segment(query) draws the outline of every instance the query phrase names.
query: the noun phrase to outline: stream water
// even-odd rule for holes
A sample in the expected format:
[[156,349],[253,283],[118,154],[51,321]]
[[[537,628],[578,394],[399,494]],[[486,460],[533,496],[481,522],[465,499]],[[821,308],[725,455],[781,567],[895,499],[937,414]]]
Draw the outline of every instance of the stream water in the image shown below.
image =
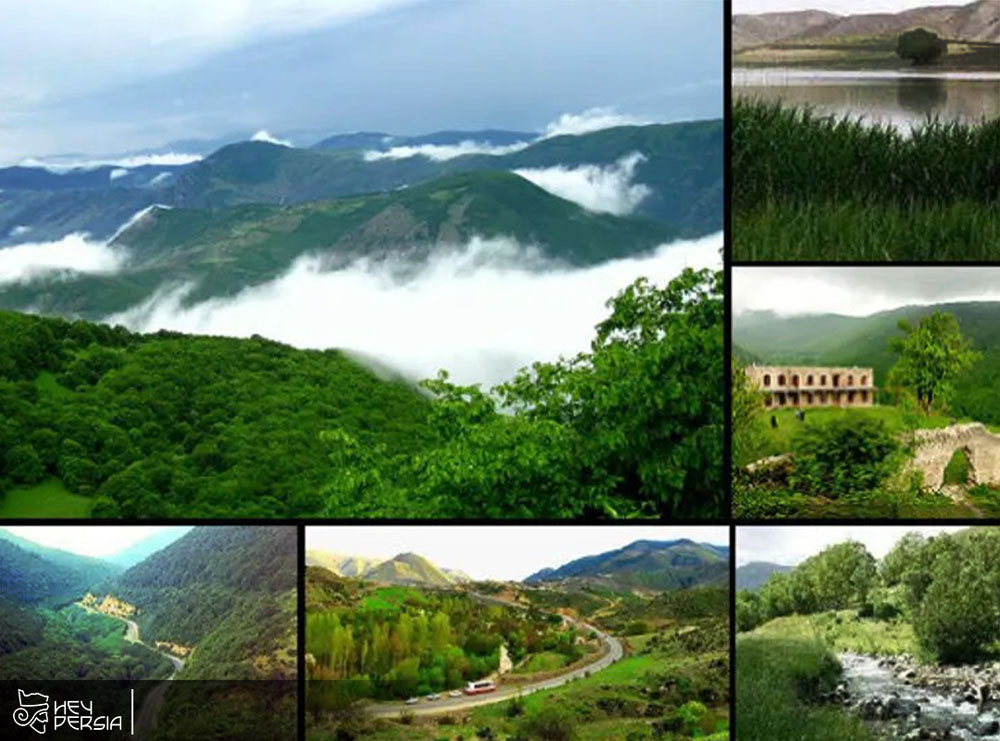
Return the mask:
[[891,738],[897,737],[919,739],[976,739],[1000,741],[1000,708],[995,704],[986,703],[982,710],[977,704],[935,688],[919,687],[906,683],[876,657],[847,653],[839,657],[843,668],[850,706]]

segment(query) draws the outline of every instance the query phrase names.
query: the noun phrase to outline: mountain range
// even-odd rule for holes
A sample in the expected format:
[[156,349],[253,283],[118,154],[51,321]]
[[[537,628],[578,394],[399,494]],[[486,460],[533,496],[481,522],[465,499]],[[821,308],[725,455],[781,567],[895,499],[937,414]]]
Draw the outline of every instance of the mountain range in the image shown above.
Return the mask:
[[773,573],[783,573],[791,571],[794,567],[767,562],[751,562],[737,567],[735,573],[735,590],[746,590],[755,591],[764,585]]
[[732,20],[732,47],[735,52],[750,47],[774,43],[850,37],[863,37],[895,35],[914,28],[923,28],[934,32],[946,39],[1000,43],[1000,6],[992,0],[980,0],[964,5],[948,5],[919,7],[896,13],[867,13],[843,15],[815,9],[804,9],[800,11],[757,14],[735,14]]
[[[159,641],[198,649],[188,657],[182,677],[190,679],[234,679],[279,678],[295,674],[295,592],[297,581],[295,528],[288,527],[212,527],[197,527],[179,536],[173,527],[120,552],[114,558],[120,561],[134,560],[143,549],[152,552],[126,570],[114,563],[47,548],[0,530],[0,597],[16,606],[20,618],[30,617],[33,604],[65,607],[91,591],[100,601],[106,594],[133,607],[141,641],[150,646]],[[170,534],[173,542],[164,543]]]
[[470,578],[459,570],[440,568],[424,557],[414,553],[401,553],[391,559],[385,560],[335,554],[316,550],[306,550],[306,565],[311,566],[320,566],[338,576],[358,578],[384,583],[433,586],[451,586],[469,582]]
[[545,568],[524,579],[526,585],[571,580],[578,582],[605,582],[625,586],[645,587],[652,589],[673,589],[727,582],[729,577],[729,548],[685,539],[666,541],[639,540],[619,549],[574,560],[557,568]]
[[901,319],[914,323],[936,310],[954,315],[962,332],[982,354],[982,358],[962,377],[955,382],[953,411],[987,423],[1000,424],[1000,301],[946,303],[921,306],[906,306],[861,317],[826,314],[779,316],[770,312],[745,312],[734,315],[732,326],[733,353],[741,362],[873,366],[875,385],[884,391],[887,375],[897,358],[890,345],[891,339],[904,336],[897,326]]
[[[699,236],[721,229],[722,181],[722,121],[701,121],[618,127],[572,136],[546,137],[526,145],[519,132],[490,132],[493,141],[514,142],[521,149],[503,154],[467,154],[447,159],[433,159],[427,156],[383,157],[385,142],[372,146],[377,134],[338,135],[308,150],[259,141],[246,141],[225,146],[202,159],[185,166],[129,169],[109,167],[53,173],[42,168],[0,168],[0,246],[24,242],[54,241],[74,232],[87,232],[93,239],[106,240],[133,214],[155,203],[178,208],[213,209],[248,203],[283,205],[393,191],[458,173],[556,167],[611,166],[636,152],[643,158],[635,167],[634,180],[652,191],[638,206],[635,214],[655,221],[686,236]],[[403,139],[404,147],[449,140],[456,135],[440,132],[436,135]]]

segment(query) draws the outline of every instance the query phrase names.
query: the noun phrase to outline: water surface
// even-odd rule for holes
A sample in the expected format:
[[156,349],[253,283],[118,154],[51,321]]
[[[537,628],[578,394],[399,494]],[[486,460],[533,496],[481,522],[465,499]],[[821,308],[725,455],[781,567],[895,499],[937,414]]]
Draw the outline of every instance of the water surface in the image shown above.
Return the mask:
[[887,123],[906,131],[934,116],[946,121],[976,122],[1000,117],[1000,73],[911,73],[891,71],[837,71],[770,68],[760,69],[735,68],[733,72],[734,94],[784,102],[788,104],[811,106],[821,114],[860,118],[869,123]]

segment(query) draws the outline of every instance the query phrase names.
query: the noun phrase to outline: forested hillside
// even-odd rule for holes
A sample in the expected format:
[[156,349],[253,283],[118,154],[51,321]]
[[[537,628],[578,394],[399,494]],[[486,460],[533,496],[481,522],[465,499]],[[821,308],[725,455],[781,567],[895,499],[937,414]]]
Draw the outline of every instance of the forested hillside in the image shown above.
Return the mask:
[[418,450],[432,438],[427,427],[428,404],[415,389],[400,382],[383,381],[338,351],[302,351],[261,339],[244,340],[185,336],[176,334],[136,335],[119,328],[0,312],[0,436],[0,488],[34,484],[56,476],[69,491],[93,498],[93,515],[117,517],[276,516],[307,515],[321,508],[320,490],[331,474],[328,453],[318,433],[339,426],[367,445],[378,443],[396,453]]
[[118,573],[121,569],[117,565],[101,560],[41,546],[0,528],[0,596],[21,602],[55,604],[61,601],[73,601],[89,585]]
[[551,363],[537,363],[495,389],[454,385],[444,374],[417,387],[375,375],[338,351],[301,351],[259,338],[231,339],[170,334],[138,335],[121,328],[0,312],[0,423],[0,484],[30,513],[33,497],[56,495],[87,506],[94,517],[328,516],[347,517],[533,517],[718,516],[725,501],[721,481],[723,374],[721,273],[688,270],[663,287],[641,278],[613,298],[588,352]]
[[614,551],[578,559],[555,569],[544,569],[528,577],[525,583],[543,583],[567,579],[584,580],[595,580],[622,587],[646,587],[652,589],[675,589],[728,580],[729,568],[728,547],[697,543],[686,539],[672,541],[638,541]]
[[183,678],[281,678],[294,674],[296,559],[296,535],[293,527],[213,526],[197,528],[103,586],[101,590],[138,607],[135,619],[147,640],[162,641],[197,648],[184,668]]
[[886,390],[887,374],[897,360],[889,341],[903,335],[897,325],[903,319],[915,322],[937,310],[954,315],[962,332],[984,356],[955,383],[951,411],[957,416],[966,416],[989,424],[1000,424],[1000,302],[968,302],[904,307],[863,317],[852,317],[828,314],[781,317],[765,312],[753,312],[733,317],[733,341],[759,362],[873,366],[875,370],[875,382],[880,389]]

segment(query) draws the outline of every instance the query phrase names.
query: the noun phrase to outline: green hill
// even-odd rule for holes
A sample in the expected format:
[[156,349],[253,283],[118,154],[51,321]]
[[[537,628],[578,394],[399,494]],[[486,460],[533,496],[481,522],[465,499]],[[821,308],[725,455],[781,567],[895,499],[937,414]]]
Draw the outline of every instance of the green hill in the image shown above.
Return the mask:
[[25,604],[71,602],[80,597],[87,588],[94,583],[118,573],[121,568],[100,560],[40,546],[0,528],[0,597]]
[[989,424],[1000,424],[1000,302],[967,302],[903,307],[863,317],[851,317],[829,314],[779,317],[767,312],[753,312],[734,316],[732,330],[734,343],[765,363],[787,363],[873,366],[876,385],[882,387],[896,359],[889,345],[891,339],[902,335],[897,326],[901,319],[916,321],[935,310],[951,313],[956,317],[962,331],[984,356],[956,385],[952,411],[958,416],[967,416]]
[[427,559],[414,553],[403,553],[364,572],[363,577],[367,580],[386,583],[444,586],[453,584],[454,580]]
[[339,351],[303,351],[262,339],[234,339],[173,334],[137,335],[122,328],[0,312],[0,451],[0,494],[9,487],[32,487],[50,477],[58,477],[70,491],[94,498],[93,516],[118,517],[283,517],[316,515],[325,507],[321,490],[336,470],[321,432],[342,428],[367,447],[384,445],[389,453],[417,452],[433,438],[426,422],[430,404],[415,388],[403,382],[380,378]]
[[137,607],[136,619],[143,640],[175,643],[196,648],[182,671],[184,679],[241,679],[289,677],[294,670],[295,606],[297,539],[295,529],[287,526],[214,526],[197,528],[104,585],[102,590]]
[[655,194],[638,208],[640,214],[681,230],[686,235],[702,235],[721,229],[723,121],[719,120],[611,128],[576,136],[562,136],[543,139],[518,152],[505,155],[469,155],[436,162],[421,156],[399,159],[365,160],[362,150],[297,149],[250,141],[226,147],[178,174],[171,203],[180,207],[215,208],[242,203],[294,203],[379,191],[390,191],[453,173],[557,166],[610,165],[635,151],[647,158],[637,169],[635,181],[650,186]]
[[544,257],[569,265],[588,265],[642,253],[676,237],[676,232],[651,220],[593,213],[555,196],[512,173],[484,171],[443,177],[426,184],[391,192],[289,206],[245,205],[213,210],[155,208],[122,232],[112,243],[130,256],[127,268],[115,274],[41,280],[0,287],[0,307],[37,310],[96,319],[129,308],[152,296],[161,285],[192,281],[197,285],[186,298],[187,303],[239,293],[241,289],[273,280],[285,272],[297,258],[307,254],[320,256],[333,268],[361,257],[397,257],[416,268],[438,244],[463,245],[474,237],[514,239],[520,244],[537,246]]
[[577,581],[598,580],[602,583],[632,587],[640,586],[652,589],[674,589],[728,581],[729,569],[728,547],[696,543],[687,539],[671,541],[656,541],[640,540],[616,550],[575,560],[556,569],[544,569],[526,578],[524,583],[535,584],[571,579]]

